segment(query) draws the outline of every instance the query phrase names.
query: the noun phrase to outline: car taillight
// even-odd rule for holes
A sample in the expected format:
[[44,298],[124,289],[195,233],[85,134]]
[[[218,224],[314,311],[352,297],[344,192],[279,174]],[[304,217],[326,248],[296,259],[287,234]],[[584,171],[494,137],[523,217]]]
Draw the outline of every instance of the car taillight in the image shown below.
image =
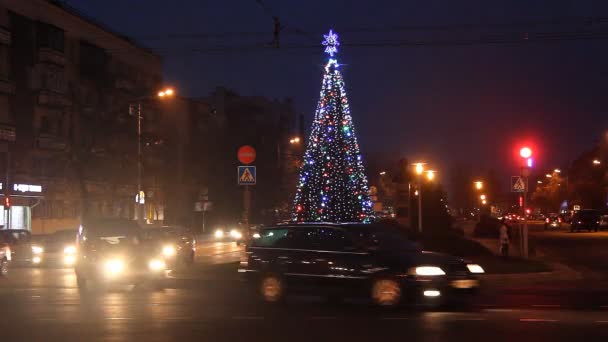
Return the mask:
[[562,221],[562,219],[560,218],[558,218],[558,222],[561,223]]
[[546,223],[549,223],[550,221],[550,219],[548,218],[546,218]]

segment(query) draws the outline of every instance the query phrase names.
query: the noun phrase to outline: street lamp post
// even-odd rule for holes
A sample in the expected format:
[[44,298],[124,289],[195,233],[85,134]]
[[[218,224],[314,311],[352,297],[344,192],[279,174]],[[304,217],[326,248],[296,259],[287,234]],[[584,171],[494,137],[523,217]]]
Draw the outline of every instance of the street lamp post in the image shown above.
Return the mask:
[[528,227],[526,207],[527,203],[528,185],[528,179],[530,172],[532,156],[532,150],[528,147],[523,147],[520,151],[520,155],[525,161],[524,165],[521,170],[521,175],[523,179],[524,185],[524,189],[522,201],[523,208],[523,213],[524,221],[522,231],[522,255],[524,258],[528,258]]
[[417,175],[418,187],[418,230],[421,234],[422,232],[422,198],[421,183],[422,185],[421,177],[424,171],[424,167],[425,163],[419,163],[421,162],[414,164],[415,168],[415,171]]
[[[142,165],[143,161],[142,144],[142,121],[143,117],[142,108],[142,101],[144,100],[153,98],[153,96],[144,96],[137,99],[137,137],[138,135],[137,144],[137,193],[136,197],[137,205],[137,217],[140,224],[144,222],[143,215],[144,217],[145,195],[142,183]],[[160,98],[170,97],[174,95],[174,90],[171,88],[167,88],[157,92],[157,97]]]

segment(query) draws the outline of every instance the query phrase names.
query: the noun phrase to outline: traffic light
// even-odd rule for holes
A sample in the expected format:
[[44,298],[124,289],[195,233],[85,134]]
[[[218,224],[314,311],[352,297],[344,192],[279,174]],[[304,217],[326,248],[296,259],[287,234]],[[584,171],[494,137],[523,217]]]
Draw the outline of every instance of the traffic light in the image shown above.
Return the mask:
[[6,196],[4,199],[4,208],[5,210],[9,210],[10,208],[11,203],[10,202],[10,197]]

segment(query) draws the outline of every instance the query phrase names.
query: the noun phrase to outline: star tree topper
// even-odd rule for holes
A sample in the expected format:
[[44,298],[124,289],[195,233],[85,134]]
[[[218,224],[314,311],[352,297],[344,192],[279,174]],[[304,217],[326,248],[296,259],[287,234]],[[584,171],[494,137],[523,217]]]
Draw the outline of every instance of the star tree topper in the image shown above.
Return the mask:
[[326,47],[325,52],[329,54],[332,58],[336,52],[337,54],[337,46],[339,46],[340,45],[338,41],[338,35],[334,33],[330,30],[328,35],[324,35],[325,40],[321,43]]

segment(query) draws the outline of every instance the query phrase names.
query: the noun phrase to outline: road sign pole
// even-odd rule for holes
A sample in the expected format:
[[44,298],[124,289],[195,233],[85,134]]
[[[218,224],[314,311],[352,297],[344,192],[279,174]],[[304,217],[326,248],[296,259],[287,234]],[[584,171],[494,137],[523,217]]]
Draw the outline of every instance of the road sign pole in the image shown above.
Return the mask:
[[249,229],[249,217],[250,213],[251,197],[249,186],[250,185],[245,185],[244,188],[243,207],[244,205],[243,222],[246,229]]
[[[524,214],[523,212],[524,217],[523,230],[522,234],[523,242],[523,251],[522,255],[524,258],[528,258],[528,221],[527,214],[526,210],[528,189],[527,190],[527,186],[525,192],[524,190],[523,199],[523,208]],[[527,176],[525,179],[527,185]]]

